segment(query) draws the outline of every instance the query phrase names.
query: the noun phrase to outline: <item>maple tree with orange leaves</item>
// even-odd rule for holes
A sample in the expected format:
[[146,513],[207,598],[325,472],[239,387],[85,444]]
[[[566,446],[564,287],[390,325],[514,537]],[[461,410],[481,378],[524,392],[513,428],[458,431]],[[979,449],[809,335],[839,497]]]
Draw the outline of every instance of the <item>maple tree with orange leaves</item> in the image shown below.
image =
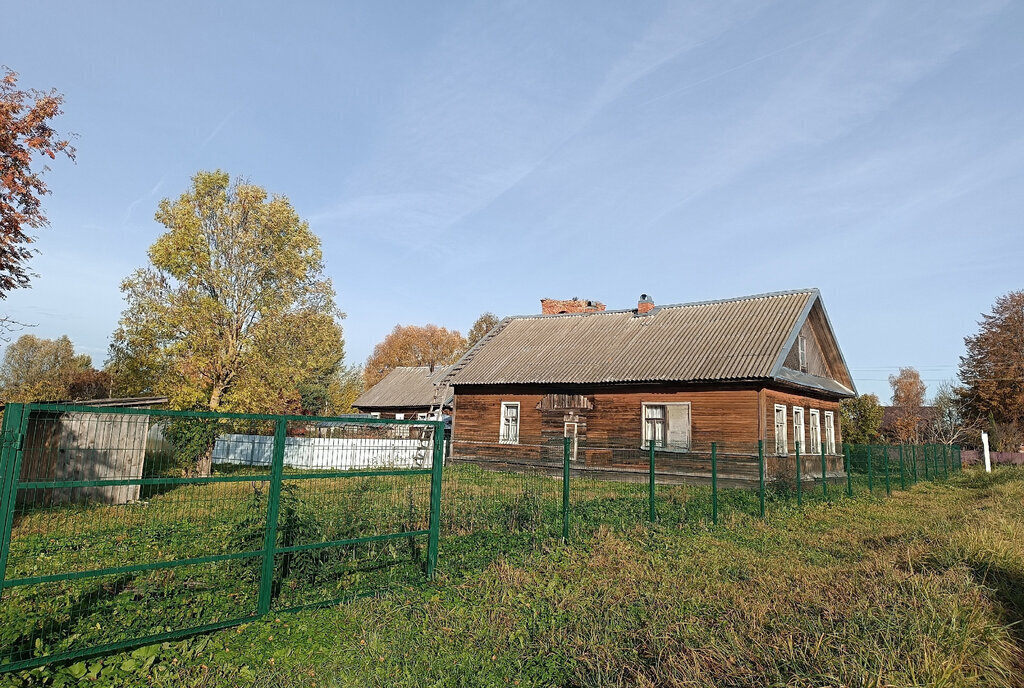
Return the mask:
[[455,363],[467,349],[467,341],[458,330],[451,331],[433,324],[422,326],[396,326],[383,341],[377,344],[367,361],[363,372],[365,388],[369,389],[380,381],[394,368],[404,366],[443,366]]
[[33,89],[25,90],[18,89],[18,74],[3,66],[0,81],[0,298],[6,298],[7,292],[28,286],[32,275],[27,271],[27,262],[34,252],[28,247],[35,239],[27,232],[49,224],[42,211],[41,198],[50,192],[41,175],[49,169],[46,165],[32,169],[33,157],[44,156],[52,160],[60,153],[73,160],[76,149],[51,126],[50,122],[62,113],[63,96],[55,90],[44,92]]

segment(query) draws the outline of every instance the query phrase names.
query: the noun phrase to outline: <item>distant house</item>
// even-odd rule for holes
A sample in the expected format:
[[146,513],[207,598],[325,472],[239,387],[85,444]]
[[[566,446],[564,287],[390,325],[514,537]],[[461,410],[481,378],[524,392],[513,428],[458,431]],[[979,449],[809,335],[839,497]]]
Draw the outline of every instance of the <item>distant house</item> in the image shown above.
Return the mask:
[[353,405],[362,413],[367,413],[383,418],[409,419],[426,418],[428,414],[441,408],[444,415],[450,415],[452,406],[452,393],[450,389],[442,389],[436,386],[446,375],[451,367],[421,367],[398,367],[393,370],[383,379],[359,397]]
[[842,471],[839,402],[855,395],[854,384],[817,289],[809,289],[695,303],[657,306],[644,294],[635,309],[507,317],[453,366],[444,382],[454,389],[453,455],[508,457],[529,461],[559,461],[564,437],[571,437],[572,460],[581,466],[616,466],[644,461],[644,450],[652,441],[658,454],[669,458],[706,453],[711,441],[734,451],[755,452],[759,439],[769,457],[791,456],[799,440],[809,473],[815,465],[820,476],[820,448],[824,446],[830,470]]
[[[912,426],[916,425],[917,438],[915,442],[923,442],[929,434],[929,429],[938,419],[938,409],[934,406],[927,405],[914,409],[905,409],[894,406],[883,406],[883,416],[879,431],[880,435],[895,443],[900,442],[901,432],[912,432]],[[917,422],[912,421],[911,416],[916,416]],[[908,420],[900,422],[906,416]]]

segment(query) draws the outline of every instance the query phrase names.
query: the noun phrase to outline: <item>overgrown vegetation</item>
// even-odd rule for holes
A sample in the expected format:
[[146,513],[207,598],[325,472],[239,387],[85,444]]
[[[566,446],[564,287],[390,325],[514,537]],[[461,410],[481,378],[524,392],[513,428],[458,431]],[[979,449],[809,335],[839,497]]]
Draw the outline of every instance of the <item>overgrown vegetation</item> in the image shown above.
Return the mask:
[[[1020,623],[1024,615],[1024,470],[1004,469],[994,474],[969,473],[881,498],[839,498],[798,510],[773,495],[767,523],[756,518],[756,495],[734,489],[721,492],[722,526],[708,524],[707,488],[672,487],[658,503],[660,523],[646,525],[645,485],[579,480],[573,487],[572,543],[566,547],[558,540],[561,482],[547,477],[488,473],[470,466],[449,472],[440,576],[434,585],[417,585],[416,571],[381,586],[382,595],[323,610],[279,615],[214,634],[0,678],[6,685],[99,685],[224,686],[254,683],[267,686],[460,685],[972,685],[1017,686],[1024,672]],[[366,531],[322,515],[386,512],[386,521],[365,527],[403,527],[422,514],[422,497],[408,486],[373,480],[348,493],[304,484],[288,489],[279,537],[301,542]],[[181,489],[153,498],[140,522],[169,550],[168,538],[194,554],[233,537],[259,538],[261,527],[258,485],[234,482],[219,502],[197,500]],[[110,584],[112,623],[126,623],[128,605],[144,605],[165,624],[182,614],[227,614],[226,602],[251,601],[257,572],[234,564],[218,579],[185,570]],[[292,562],[276,576],[291,601],[307,601],[340,578],[337,571],[313,562]],[[69,532],[94,538],[102,523],[94,510],[66,516]],[[195,598],[161,607],[161,596],[191,579]],[[24,625],[5,609],[3,642]],[[126,520],[106,523],[108,543],[115,528],[132,525]],[[411,563],[415,555],[406,549],[389,555]],[[18,526],[31,535],[34,520],[27,517]],[[42,558],[80,555],[52,550]],[[103,556],[124,556],[115,544]],[[52,609],[63,609],[67,600],[57,596]],[[364,560],[365,551],[337,561]],[[195,587],[195,580],[222,588]],[[219,515],[232,515],[218,527]]]

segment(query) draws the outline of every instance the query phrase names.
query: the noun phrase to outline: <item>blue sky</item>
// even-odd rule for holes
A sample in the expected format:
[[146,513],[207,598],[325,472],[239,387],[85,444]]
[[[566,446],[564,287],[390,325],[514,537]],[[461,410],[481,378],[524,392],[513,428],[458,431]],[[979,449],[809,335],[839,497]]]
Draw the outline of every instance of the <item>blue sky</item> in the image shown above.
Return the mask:
[[465,331],[483,310],[503,315],[538,312],[540,297],[598,299],[615,308],[632,307],[641,291],[673,303],[811,286],[819,287],[860,391],[890,396],[886,377],[899,366],[916,365],[930,386],[954,375],[964,339],[998,295],[1021,287],[1024,203],[1024,2],[714,2],[265,3],[17,3],[5,9],[0,32],[0,61],[21,73],[21,86],[60,89],[67,98],[60,129],[77,133],[78,162],[54,162],[45,206],[52,226],[40,232],[33,288],[13,293],[0,307],[40,336],[67,335],[99,364],[124,304],[118,287],[162,229],[152,218],[160,199],[180,195],[197,169],[223,169],[288,197],[323,240],[326,263],[344,312],[348,362],[361,362],[394,325],[433,323]]

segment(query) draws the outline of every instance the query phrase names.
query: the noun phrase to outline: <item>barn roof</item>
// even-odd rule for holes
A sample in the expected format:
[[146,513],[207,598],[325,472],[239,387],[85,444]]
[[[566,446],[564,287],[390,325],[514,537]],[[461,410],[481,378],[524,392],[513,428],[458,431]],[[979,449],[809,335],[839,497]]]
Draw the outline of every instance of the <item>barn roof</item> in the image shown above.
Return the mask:
[[836,344],[835,352],[843,370],[839,382],[783,368],[783,363],[813,307],[818,304],[830,335],[831,331],[816,288],[712,301],[661,306],[646,315],[632,309],[575,314],[519,316],[505,319],[455,365],[446,382],[455,385],[526,384],[543,383],[582,384],[645,382],[701,382],[769,379],[844,396],[852,395],[852,380]]
[[[383,379],[360,396],[353,405],[360,409],[375,408],[429,407],[440,403],[439,389],[434,385],[442,380],[451,366],[435,367],[432,373],[427,365],[417,367],[399,367],[394,369]],[[450,405],[452,392],[448,391],[444,405]]]

